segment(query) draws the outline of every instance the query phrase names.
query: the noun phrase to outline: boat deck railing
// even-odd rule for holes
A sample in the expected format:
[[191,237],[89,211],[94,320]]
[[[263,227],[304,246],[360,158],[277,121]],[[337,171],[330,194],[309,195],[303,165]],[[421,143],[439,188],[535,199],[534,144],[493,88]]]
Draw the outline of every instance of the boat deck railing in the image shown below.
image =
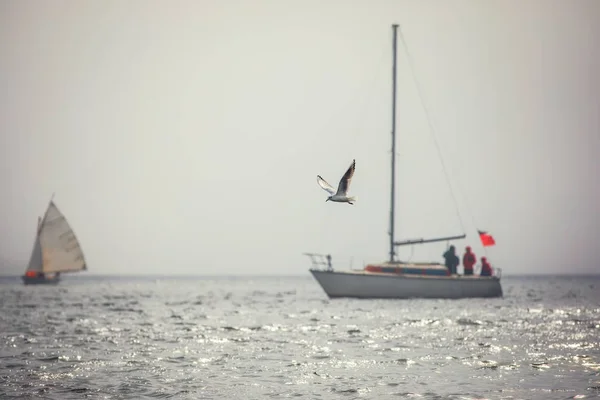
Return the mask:
[[326,254],[310,253],[302,253],[305,255],[311,258],[312,263],[312,267],[315,268],[319,269],[319,265],[324,267],[329,271],[333,271],[333,268],[331,262],[331,256],[330,254],[324,255]]

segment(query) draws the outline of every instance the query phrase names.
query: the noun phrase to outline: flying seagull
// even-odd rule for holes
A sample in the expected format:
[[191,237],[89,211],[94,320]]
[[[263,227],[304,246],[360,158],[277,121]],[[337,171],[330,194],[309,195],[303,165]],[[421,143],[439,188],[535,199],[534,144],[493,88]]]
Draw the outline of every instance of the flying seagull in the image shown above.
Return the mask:
[[326,191],[330,194],[326,201],[330,200],[336,202],[347,203],[352,205],[356,198],[347,196],[347,192],[352,178],[355,170],[355,159],[352,163],[344,175],[341,179],[339,183],[337,191],[319,175],[317,177],[317,181],[320,186]]

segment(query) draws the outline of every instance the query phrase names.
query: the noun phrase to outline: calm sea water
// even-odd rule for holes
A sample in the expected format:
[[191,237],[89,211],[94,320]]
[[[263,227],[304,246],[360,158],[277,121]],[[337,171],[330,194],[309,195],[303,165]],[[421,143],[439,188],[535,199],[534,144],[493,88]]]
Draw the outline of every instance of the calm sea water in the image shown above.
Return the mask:
[[503,278],[504,298],[457,300],[329,300],[309,274],[299,278],[203,278],[169,279],[143,278],[66,278],[57,287],[24,287],[17,279],[0,282],[0,399],[133,399],[156,398],[195,399],[253,399],[298,397],[314,399],[403,399],[567,399],[600,398],[600,277]]

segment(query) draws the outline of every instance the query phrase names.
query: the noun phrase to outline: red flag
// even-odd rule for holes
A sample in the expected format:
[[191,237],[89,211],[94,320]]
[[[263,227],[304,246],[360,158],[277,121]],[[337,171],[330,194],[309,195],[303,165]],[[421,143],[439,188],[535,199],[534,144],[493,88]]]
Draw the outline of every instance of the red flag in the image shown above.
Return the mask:
[[495,245],[495,241],[493,237],[491,235],[484,231],[479,231],[478,229],[478,231],[480,238],[481,241],[484,247],[488,246],[492,246]]

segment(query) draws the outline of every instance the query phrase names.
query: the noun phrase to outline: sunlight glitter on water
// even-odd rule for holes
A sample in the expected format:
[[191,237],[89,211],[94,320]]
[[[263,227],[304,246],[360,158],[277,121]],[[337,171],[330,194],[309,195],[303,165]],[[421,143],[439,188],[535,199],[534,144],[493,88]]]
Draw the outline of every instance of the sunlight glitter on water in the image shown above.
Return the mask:
[[[242,279],[170,281],[107,282],[65,281],[63,286],[34,290],[20,286],[1,292],[3,309],[0,324],[11,328],[0,333],[0,397],[13,398],[42,395],[50,399],[135,399],[147,397],[204,398],[237,398],[240,389],[246,398],[283,397],[329,398],[524,399],[573,398],[577,396],[600,398],[598,330],[599,294],[581,289],[576,281],[551,279],[552,291],[544,290],[549,281],[506,280],[506,298],[471,301],[393,301],[327,300],[311,278],[270,279],[247,281]],[[22,297],[28,297],[27,313],[22,307]],[[38,303],[36,296],[47,300]]]

